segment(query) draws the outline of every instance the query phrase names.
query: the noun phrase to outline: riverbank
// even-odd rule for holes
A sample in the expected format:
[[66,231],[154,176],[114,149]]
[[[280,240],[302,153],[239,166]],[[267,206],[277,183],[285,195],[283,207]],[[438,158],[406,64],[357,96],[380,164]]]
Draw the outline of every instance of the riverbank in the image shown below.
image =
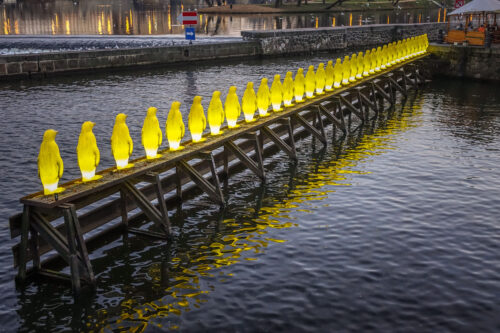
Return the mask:
[[414,1],[400,1],[396,7],[387,1],[357,2],[349,2],[331,8],[327,8],[330,3],[310,3],[306,5],[297,6],[296,3],[287,3],[277,9],[271,5],[242,4],[226,5],[199,9],[197,13],[206,14],[223,14],[227,15],[232,14],[283,14],[312,13],[339,12],[367,11],[380,10],[406,10],[415,9],[438,8],[436,4],[432,2],[422,1],[418,2]]

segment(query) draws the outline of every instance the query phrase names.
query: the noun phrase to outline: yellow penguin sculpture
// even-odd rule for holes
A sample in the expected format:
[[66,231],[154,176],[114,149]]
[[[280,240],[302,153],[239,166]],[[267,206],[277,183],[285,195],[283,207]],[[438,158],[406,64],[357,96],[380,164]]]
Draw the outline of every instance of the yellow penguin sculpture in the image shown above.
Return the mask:
[[383,45],[381,55],[381,64],[380,68],[383,70],[384,70],[388,67],[386,66],[387,60],[387,45]]
[[111,145],[112,153],[115,159],[118,170],[128,168],[133,166],[133,164],[129,164],[128,162],[133,150],[133,142],[130,136],[129,130],[126,124],[127,115],[120,113],[116,117],[111,138]]
[[371,63],[371,52],[370,50],[366,50],[365,53],[365,55],[363,59],[363,77],[367,77],[371,74],[369,74]]
[[316,86],[316,81],[314,69],[314,66],[310,65],[306,74],[305,81],[305,87],[306,97],[309,98],[313,98]]
[[220,130],[225,118],[224,111],[220,97],[221,94],[220,91],[214,91],[207,111],[207,115],[209,127],[210,127],[211,135],[218,135],[222,133]]
[[378,55],[375,48],[372,48],[371,52],[371,56],[370,61],[371,61],[370,65],[370,69],[369,73],[372,74],[376,73],[375,72],[376,65],[377,63],[377,59]]
[[331,91],[333,90],[334,78],[334,72],[333,61],[331,60],[329,60],[325,69],[325,90],[327,91]]
[[225,110],[226,120],[230,129],[240,127],[236,124],[241,113],[241,108],[238,97],[236,93],[237,87],[232,85],[229,89],[228,94],[226,98],[224,106]]
[[336,61],[334,68],[334,88],[338,89],[339,88],[341,87],[342,79],[342,75],[343,65],[340,58],[337,58]]
[[377,57],[376,56],[375,70],[376,72],[380,72],[381,71],[382,57],[382,51],[380,46],[378,46],[376,51]]
[[268,79],[266,78],[262,78],[257,94],[257,105],[259,112],[260,117],[265,117],[269,115],[268,112],[269,105],[271,104],[271,96],[268,85]]
[[316,93],[319,94],[323,94],[324,92],[326,79],[326,75],[323,62],[318,65],[318,68],[315,75],[316,85]]
[[342,85],[347,85],[349,84],[350,70],[350,64],[349,55],[346,55],[344,58],[343,62],[342,71]]
[[202,135],[206,127],[206,119],[203,107],[201,103],[203,97],[199,96],[195,96],[188,116],[188,127],[191,134],[192,142],[200,142],[205,140]]
[[57,143],[55,142],[55,138],[58,132],[52,129],[50,129],[45,131],[38,156],[38,173],[44,189],[44,195],[46,195],[63,192],[65,188],[58,187],[58,183],[63,174],[64,167]]
[[166,136],[169,143],[170,151],[174,151],[183,149],[184,147],[179,145],[185,133],[185,126],[182,119],[182,115],[180,111],[180,107],[181,103],[175,100],[171,105],[171,107],[167,117],[166,126]]
[[85,182],[95,180],[100,178],[103,176],[97,175],[96,177],[95,172],[100,160],[100,152],[97,146],[96,139],[94,134],[92,130],[95,124],[91,121],[87,121],[82,124],[81,131],[78,142],[77,147],[77,158],[80,169],[82,176],[82,181]]
[[288,107],[293,105],[292,102],[294,95],[294,82],[292,76],[292,72],[288,71],[283,82],[283,97],[284,107]]
[[249,82],[248,81],[247,86],[242,98],[242,109],[244,116],[245,120],[247,123],[255,121],[254,116],[255,112],[257,108],[257,100],[255,92],[253,87],[254,83],[253,82]]
[[156,153],[162,142],[163,133],[162,132],[156,115],[157,111],[157,108],[153,107],[148,108],[146,117],[143,124],[142,131],[142,144],[145,150],[147,159],[154,159],[162,156]]
[[272,107],[274,112],[280,111],[282,110],[281,106],[283,98],[283,88],[280,79],[280,75],[276,74],[274,77],[270,92],[271,94],[271,101]]
[[294,91],[295,101],[298,103],[303,102],[304,98],[303,100],[305,89],[305,78],[303,74],[303,68],[299,68],[295,76],[294,83]]
[[362,79],[363,76],[364,60],[363,52],[359,52],[357,56],[357,64],[356,79]]
[[351,55],[350,66],[350,71],[349,82],[354,82],[356,81],[357,65],[357,57],[355,53]]

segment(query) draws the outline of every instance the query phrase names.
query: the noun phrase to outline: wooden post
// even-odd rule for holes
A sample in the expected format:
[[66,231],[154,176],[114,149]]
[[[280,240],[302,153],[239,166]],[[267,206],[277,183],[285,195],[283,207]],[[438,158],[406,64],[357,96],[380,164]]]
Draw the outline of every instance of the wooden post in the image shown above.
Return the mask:
[[70,267],[71,275],[72,288],[75,295],[79,295],[81,287],[80,282],[80,275],[78,265],[77,251],[75,241],[75,232],[73,223],[73,219],[71,213],[69,209],[63,209],[64,219],[66,228],[69,253],[69,263]]
[[17,278],[22,282],[24,282],[26,278],[26,264],[28,241],[28,236],[30,221],[30,208],[28,205],[24,205],[22,218],[21,231],[21,238],[19,256],[19,263],[18,274]]
[[124,224],[125,228],[125,230],[128,230],[128,219],[127,202],[127,198],[126,193],[122,188],[120,191],[120,207],[122,222]]

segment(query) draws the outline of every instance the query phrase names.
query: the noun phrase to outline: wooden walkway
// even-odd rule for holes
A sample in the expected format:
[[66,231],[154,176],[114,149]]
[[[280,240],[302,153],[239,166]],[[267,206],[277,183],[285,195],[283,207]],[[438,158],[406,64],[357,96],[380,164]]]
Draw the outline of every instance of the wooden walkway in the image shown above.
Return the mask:
[[[309,134],[327,146],[328,139],[325,133],[325,126],[331,125],[346,135],[350,132],[351,117],[356,118],[360,124],[394,104],[397,92],[406,98],[408,89],[416,89],[425,81],[419,71],[423,55],[350,85],[305,101],[249,124],[241,121],[238,129],[223,129],[224,133],[218,136],[206,136],[206,141],[199,143],[184,142],[185,149],[175,152],[161,151],[162,157],[155,160],[148,160],[144,157],[132,161],[135,167],[119,171],[112,167],[98,173],[104,177],[88,184],[76,179],[62,185],[66,190],[57,196],[44,196],[42,192],[34,193],[20,199],[24,206],[23,212],[9,218],[11,238],[19,238],[19,242],[13,247],[14,267],[18,268],[18,281],[25,281],[27,274],[70,280],[75,294],[80,291],[81,283],[95,284],[95,279],[89,258],[84,235],[104,226],[100,233],[116,232],[116,227],[105,228],[110,222],[119,218],[124,228],[129,232],[167,240],[172,235],[166,199],[174,197],[181,202],[184,195],[195,188],[203,190],[217,205],[224,206],[225,200],[221,185],[222,180],[227,181],[235,167],[249,168],[261,181],[266,179],[263,152],[270,148],[277,148],[283,151],[292,159],[296,159],[295,140]],[[46,258],[42,263],[41,256],[54,249],[70,268],[71,275],[43,268],[51,258]],[[138,208],[155,226],[154,230],[129,227],[129,212]],[[77,211],[90,205],[95,208],[78,216]],[[118,192],[120,196],[103,204],[98,204],[101,199],[116,197]],[[136,184],[144,182],[148,184],[137,189]],[[65,223],[57,223],[61,217]]]

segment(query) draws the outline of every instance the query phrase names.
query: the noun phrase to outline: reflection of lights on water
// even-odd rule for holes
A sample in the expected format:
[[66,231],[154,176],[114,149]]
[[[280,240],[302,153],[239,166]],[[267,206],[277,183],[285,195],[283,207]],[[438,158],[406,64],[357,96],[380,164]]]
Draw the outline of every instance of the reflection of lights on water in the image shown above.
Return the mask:
[[107,30],[108,34],[111,34],[112,30],[111,32],[111,22],[109,17],[108,16],[107,23]]
[[130,24],[131,27],[133,27],[133,17],[132,12],[133,11],[129,10]]
[[19,34],[19,26],[17,18],[14,23],[14,30],[15,34]]
[[169,5],[168,10],[168,28],[170,32],[172,29],[171,14],[171,10]]
[[65,23],[66,29],[66,33],[67,35],[71,34],[70,27],[70,23],[68,19],[66,19]]
[[357,24],[361,26],[362,24],[362,15],[359,15],[359,24]]
[[444,8],[443,17],[443,22],[446,22],[446,14],[447,10],[448,9]]
[[51,28],[53,36],[55,33],[56,35],[55,25],[54,21],[55,20],[51,19]]
[[390,22],[390,19],[388,14],[387,16],[387,24],[391,23]]
[[59,30],[59,23],[58,14],[55,14],[55,20],[56,30]]
[[100,16],[98,19],[98,25],[97,30],[98,28],[98,34],[102,35],[102,24]]
[[152,17],[148,16],[148,34],[151,34],[152,32],[151,18]]
[[421,18],[422,14],[419,14],[418,19],[418,23],[421,23]]
[[7,35],[10,33],[10,19],[8,19],[4,21],[4,34]]
[[317,16],[315,19],[315,28],[318,28],[319,24],[319,19]]
[[336,25],[336,19],[334,16],[332,19],[332,27],[335,27]]
[[349,18],[349,26],[352,26],[352,13],[350,13]]
[[[317,206],[328,206],[329,202],[321,203],[337,191],[336,186],[350,186],[351,175],[363,175],[371,172],[360,169],[367,160],[397,148],[396,136],[406,130],[416,127],[420,121],[423,98],[419,97],[412,106],[406,106],[401,114],[388,120],[385,126],[376,129],[370,134],[365,134],[354,147],[346,149],[345,153],[337,159],[328,160],[311,166],[311,170],[306,170],[301,174],[308,175],[300,178],[300,184],[288,189],[289,196],[272,201],[274,205],[261,207],[257,216],[252,218],[252,223],[246,222],[244,216],[241,221],[230,218],[221,221],[219,235],[209,241],[179,253],[171,259],[165,276],[165,267],[159,262],[152,264],[146,273],[153,282],[153,286],[162,298],[140,304],[141,298],[126,299],[120,303],[121,313],[118,318],[110,319],[106,309],[99,310],[96,316],[102,320],[97,325],[109,325],[119,329],[129,329],[140,328],[144,330],[149,326],[163,327],[159,323],[162,319],[173,315],[178,316],[195,308],[199,308],[208,301],[207,296],[213,289],[203,282],[203,278],[216,279],[223,282],[234,276],[224,268],[241,262],[258,260],[257,254],[262,254],[271,243],[285,243],[285,239],[270,238],[268,233],[274,229],[286,229],[299,226],[294,222],[293,212],[312,213]],[[253,215],[257,212],[252,208],[248,208],[248,215]],[[173,329],[179,329],[178,325],[169,327]]]
[[126,23],[125,21],[126,29],[126,34],[130,34],[130,30],[129,19],[130,18],[126,17]]
[[439,23],[440,22],[441,12],[441,8],[439,8],[438,13],[438,17],[437,22]]

